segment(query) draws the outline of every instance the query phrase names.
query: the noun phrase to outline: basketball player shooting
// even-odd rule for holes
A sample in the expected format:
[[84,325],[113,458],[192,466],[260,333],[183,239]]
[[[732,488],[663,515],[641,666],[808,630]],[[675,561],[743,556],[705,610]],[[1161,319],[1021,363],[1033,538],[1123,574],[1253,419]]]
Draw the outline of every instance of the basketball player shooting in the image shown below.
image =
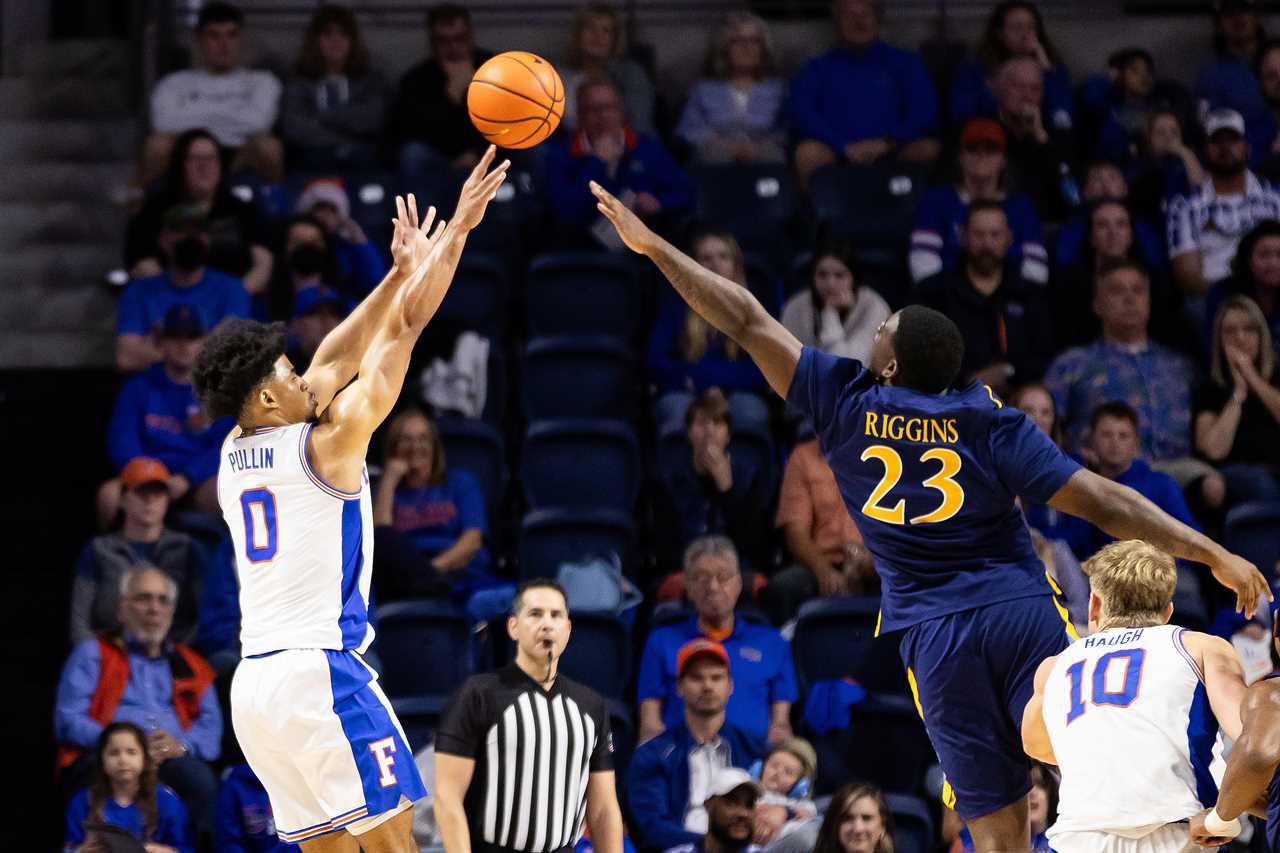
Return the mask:
[[398,198],[392,246],[394,269],[372,294],[324,340],[306,374],[299,377],[285,354],[281,328],[243,320],[228,323],[205,343],[195,366],[194,381],[213,418],[234,415],[237,424],[224,443],[217,484],[219,501],[234,544],[240,588],[242,660],[232,681],[231,700],[233,725],[246,758],[270,796],[279,837],[311,853],[407,853],[418,850],[411,837],[412,802],[426,794],[404,734],[373,672],[360,657],[374,637],[367,615],[374,536],[365,458],[371,438],[398,399],[414,344],[447,292],[469,232],[478,225],[510,166],[507,161],[490,170],[496,151],[491,146],[464,184],[452,221],[434,226],[434,208],[420,224],[414,197]]
[[1167,515],[1137,492],[1080,468],[1020,412],[1006,406],[978,381],[952,391],[964,351],[957,326],[937,311],[912,305],[892,315],[877,332],[869,365],[802,346],[746,289],[706,269],[654,233],[611,194],[593,182],[598,207],[630,249],[651,258],[693,310],[749,353],[775,391],[810,418],[847,506],[873,556],[884,590],[879,630],[901,633],[900,653],[929,736],[948,779],[943,799],[966,820],[979,853],[1030,849],[1026,795],[1030,788],[1030,763],[1022,748],[1020,725],[1038,664],[1063,650],[1075,635],[1036,554],[1016,500],[1020,496],[1086,519],[1118,539],[1142,539],[1168,553],[1209,565],[1215,577],[1237,594],[1237,608],[1251,614],[1269,588],[1253,565]]

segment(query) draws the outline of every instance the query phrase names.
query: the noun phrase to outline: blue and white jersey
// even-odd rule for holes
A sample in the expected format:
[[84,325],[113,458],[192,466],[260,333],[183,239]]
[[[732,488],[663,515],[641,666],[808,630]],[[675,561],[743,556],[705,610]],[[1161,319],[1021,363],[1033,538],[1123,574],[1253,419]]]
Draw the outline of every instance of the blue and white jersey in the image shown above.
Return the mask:
[[217,485],[219,502],[234,543],[240,589],[242,654],[248,656],[288,649],[354,650],[363,653],[373,639],[368,610],[374,539],[367,470],[360,491],[351,494],[331,487],[318,476],[307,459],[307,442],[313,423],[260,429],[247,437],[235,428],[224,443]]
[[1182,821],[1215,804],[1224,766],[1219,726],[1210,708],[1199,665],[1183,644],[1184,628],[1166,625],[1142,628],[1115,628],[1078,640],[1058,656],[1045,687],[1043,715],[1062,774],[1058,820],[1047,834],[1051,842],[1063,832],[1097,831],[1138,838],[1166,824]]

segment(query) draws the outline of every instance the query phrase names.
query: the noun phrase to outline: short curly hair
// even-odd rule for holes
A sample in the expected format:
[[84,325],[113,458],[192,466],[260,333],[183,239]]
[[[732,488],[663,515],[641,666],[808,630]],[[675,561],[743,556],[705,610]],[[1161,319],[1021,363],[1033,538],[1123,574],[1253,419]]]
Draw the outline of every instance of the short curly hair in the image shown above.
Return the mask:
[[893,339],[893,347],[899,368],[894,384],[926,393],[941,393],[951,386],[959,373],[964,353],[964,340],[956,324],[940,312],[921,305],[910,305],[899,311],[899,323]]
[[282,323],[267,324],[245,319],[231,319],[206,340],[197,358],[193,372],[193,382],[197,395],[202,399],[211,418],[230,416],[239,419],[250,393],[272,374],[275,363],[285,351],[285,331]]

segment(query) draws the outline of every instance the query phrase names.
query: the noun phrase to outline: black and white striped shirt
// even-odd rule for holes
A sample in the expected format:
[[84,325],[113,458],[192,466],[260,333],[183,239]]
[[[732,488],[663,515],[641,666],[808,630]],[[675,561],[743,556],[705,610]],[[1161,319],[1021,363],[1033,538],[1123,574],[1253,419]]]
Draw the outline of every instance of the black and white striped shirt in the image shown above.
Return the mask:
[[473,759],[476,767],[464,800],[474,852],[493,847],[525,853],[547,853],[572,846],[580,836],[586,809],[586,793],[589,773],[612,770],[612,744],[606,703],[596,692],[559,674],[548,691],[513,663],[497,671],[469,677],[446,710],[435,739],[435,752]]

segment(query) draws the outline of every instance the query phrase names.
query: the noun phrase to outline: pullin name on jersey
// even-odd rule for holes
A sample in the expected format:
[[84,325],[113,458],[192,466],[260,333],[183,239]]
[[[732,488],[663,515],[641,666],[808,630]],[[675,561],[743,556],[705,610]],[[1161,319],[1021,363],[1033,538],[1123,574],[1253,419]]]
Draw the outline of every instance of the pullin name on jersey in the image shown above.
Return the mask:
[[235,449],[227,454],[228,465],[233,472],[240,472],[250,470],[274,468],[274,448],[269,446],[264,448],[253,448]]

